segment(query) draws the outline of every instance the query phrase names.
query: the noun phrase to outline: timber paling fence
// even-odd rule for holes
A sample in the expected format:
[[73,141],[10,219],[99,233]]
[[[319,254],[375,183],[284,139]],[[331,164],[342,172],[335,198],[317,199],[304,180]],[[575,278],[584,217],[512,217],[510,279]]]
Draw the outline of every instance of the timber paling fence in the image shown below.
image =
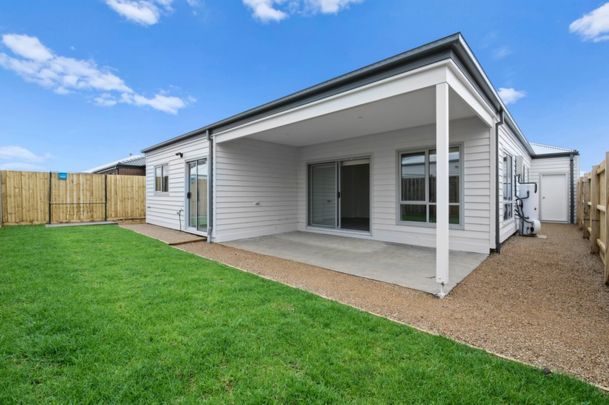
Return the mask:
[[583,232],[585,238],[590,239],[590,249],[592,253],[598,253],[604,264],[604,282],[609,286],[609,217],[608,213],[609,209],[609,152],[607,152],[604,161],[597,165],[593,166],[591,172],[584,174],[579,180],[577,184],[577,221],[578,225]]
[[81,173],[71,173],[8,171],[0,171],[0,225],[45,224],[110,221],[137,221],[145,219],[145,176],[107,175]]

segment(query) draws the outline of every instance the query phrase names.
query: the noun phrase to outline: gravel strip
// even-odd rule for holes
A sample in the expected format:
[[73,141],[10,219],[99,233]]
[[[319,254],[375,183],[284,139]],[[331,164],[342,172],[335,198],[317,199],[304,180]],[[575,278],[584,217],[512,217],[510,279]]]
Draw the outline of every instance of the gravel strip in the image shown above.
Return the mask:
[[492,352],[538,366],[568,373],[609,388],[609,288],[602,284],[602,264],[598,256],[589,254],[589,243],[574,225],[544,224],[542,230],[547,239],[512,237],[504,246],[500,255],[493,254],[485,261],[444,299],[440,300],[428,294],[398,286],[357,277],[283,259],[262,255],[217,244],[196,243],[181,245],[180,249],[272,279],[430,332],[440,334]]

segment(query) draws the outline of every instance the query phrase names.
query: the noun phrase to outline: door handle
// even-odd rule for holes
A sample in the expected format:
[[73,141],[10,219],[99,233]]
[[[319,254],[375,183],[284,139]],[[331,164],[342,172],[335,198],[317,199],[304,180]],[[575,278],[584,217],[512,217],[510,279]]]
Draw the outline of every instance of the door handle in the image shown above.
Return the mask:
[[191,192],[187,192],[187,199],[191,199]]

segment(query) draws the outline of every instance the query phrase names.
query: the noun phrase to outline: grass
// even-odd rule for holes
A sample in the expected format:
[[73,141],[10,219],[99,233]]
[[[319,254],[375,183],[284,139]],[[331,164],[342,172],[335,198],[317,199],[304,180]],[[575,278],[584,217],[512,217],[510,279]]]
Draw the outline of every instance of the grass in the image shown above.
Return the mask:
[[158,242],[115,226],[67,228],[20,227],[0,228],[0,403],[198,402],[204,400],[214,403],[325,403],[332,402],[375,403],[399,402],[504,403],[609,403],[609,398],[592,386],[563,375],[544,375],[540,370],[504,360],[440,337],[432,336],[325,299],[178,251]]

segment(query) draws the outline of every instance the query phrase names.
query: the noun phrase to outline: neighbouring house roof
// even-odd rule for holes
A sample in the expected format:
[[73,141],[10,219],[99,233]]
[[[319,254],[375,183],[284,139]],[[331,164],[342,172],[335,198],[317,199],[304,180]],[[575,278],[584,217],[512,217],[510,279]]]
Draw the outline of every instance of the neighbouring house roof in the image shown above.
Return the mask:
[[579,153],[577,150],[548,145],[536,143],[529,143],[532,147],[536,157],[553,157],[560,156],[579,155]]
[[200,128],[149,147],[142,151],[146,153],[183,140],[204,134],[208,131],[212,132],[227,129],[283,111],[337,94],[399,74],[450,58],[456,63],[471,80],[473,85],[497,112],[504,111],[506,124],[510,127],[532,156],[534,151],[512,117],[463,37],[460,33],[456,33],[370,65],[270,102]]
[[131,155],[125,158],[121,159],[95,167],[85,171],[85,173],[95,173],[104,170],[119,166],[141,167],[145,166],[145,156],[141,154],[136,155]]

